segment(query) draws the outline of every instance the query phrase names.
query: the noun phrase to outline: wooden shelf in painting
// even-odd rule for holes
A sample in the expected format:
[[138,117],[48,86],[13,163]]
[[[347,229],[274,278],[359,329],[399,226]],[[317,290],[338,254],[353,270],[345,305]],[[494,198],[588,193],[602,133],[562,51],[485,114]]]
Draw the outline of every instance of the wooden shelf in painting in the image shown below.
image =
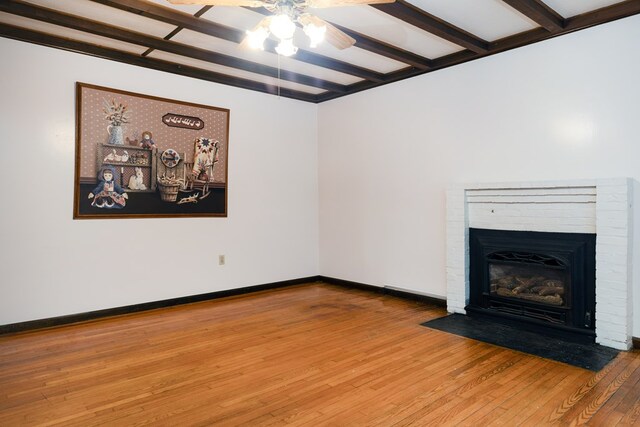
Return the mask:
[[[157,151],[144,148],[127,145],[115,145],[98,143],[96,151],[97,155],[97,171],[104,165],[110,165],[115,167],[120,175],[120,186],[128,192],[155,192],[157,187],[156,170],[156,163]],[[146,190],[135,190],[128,187],[128,183],[131,176],[135,174],[135,168],[144,169],[144,183],[147,188]],[[118,160],[127,155],[127,161]]]

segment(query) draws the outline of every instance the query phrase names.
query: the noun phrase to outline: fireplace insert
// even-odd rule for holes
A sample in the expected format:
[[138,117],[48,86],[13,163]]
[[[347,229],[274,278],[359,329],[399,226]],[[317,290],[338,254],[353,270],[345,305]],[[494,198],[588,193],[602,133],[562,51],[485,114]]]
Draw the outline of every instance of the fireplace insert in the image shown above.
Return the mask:
[[471,314],[475,313],[522,321],[547,328],[595,337],[595,234],[490,230],[470,228],[470,292],[469,304],[465,309]]

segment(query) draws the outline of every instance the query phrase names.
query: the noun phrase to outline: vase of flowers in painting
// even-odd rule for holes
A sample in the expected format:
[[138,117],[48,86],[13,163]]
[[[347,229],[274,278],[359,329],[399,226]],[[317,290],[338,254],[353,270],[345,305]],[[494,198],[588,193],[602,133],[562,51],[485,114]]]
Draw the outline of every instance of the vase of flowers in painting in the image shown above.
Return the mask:
[[127,106],[121,103],[116,103],[114,99],[109,102],[105,100],[104,103],[104,108],[105,118],[110,123],[107,127],[107,131],[109,135],[108,143],[112,145],[124,145],[123,124],[129,123],[129,116],[130,110],[128,110]]
[[109,135],[108,143],[112,145],[124,145],[123,134],[123,130],[121,125],[108,125],[107,128]]

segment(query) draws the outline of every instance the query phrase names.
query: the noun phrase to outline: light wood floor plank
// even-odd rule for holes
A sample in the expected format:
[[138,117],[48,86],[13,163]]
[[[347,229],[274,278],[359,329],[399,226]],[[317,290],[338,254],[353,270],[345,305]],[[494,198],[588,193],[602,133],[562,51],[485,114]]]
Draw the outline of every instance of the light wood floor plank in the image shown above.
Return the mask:
[[447,314],[436,306],[319,283],[303,285],[99,320],[46,330],[0,336],[0,426],[45,425],[86,426],[91,425],[292,426],[519,425],[633,425],[640,422],[640,353],[625,352],[598,374],[589,371],[420,326],[424,322]]

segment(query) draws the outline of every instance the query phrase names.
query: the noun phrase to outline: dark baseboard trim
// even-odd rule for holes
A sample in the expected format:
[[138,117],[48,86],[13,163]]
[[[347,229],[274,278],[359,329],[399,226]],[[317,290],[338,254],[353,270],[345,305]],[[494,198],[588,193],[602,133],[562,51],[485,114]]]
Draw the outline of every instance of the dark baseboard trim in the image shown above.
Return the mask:
[[380,294],[393,296],[395,297],[417,301],[442,307],[446,307],[446,300],[428,296],[384,287],[380,287],[341,279],[323,276],[319,276],[318,280],[328,283],[349,288],[354,288]]
[[384,288],[376,286],[345,280],[331,277],[323,276],[319,276],[319,280],[327,283],[340,286],[349,288],[353,288],[367,291],[375,293],[383,293]]
[[0,335],[22,332],[39,329],[48,328],[93,320],[120,315],[198,302],[240,295],[301,284],[319,281],[321,276],[310,276],[312,277],[302,278],[265,284],[195,295],[131,305],[94,311],[37,320],[23,322],[4,325],[0,325]]
[[[192,303],[240,295],[301,284],[320,281],[344,287],[363,290],[374,293],[393,296],[439,306],[446,307],[446,300],[431,297],[408,292],[323,276],[312,276],[306,278],[302,278],[240,288],[150,302],[75,314],[16,323],[4,325],[0,325],[0,335],[3,335],[66,325],[76,323],[97,320],[103,318],[157,309]],[[640,343],[637,338],[634,338],[634,346],[639,347]]]
[[633,348],[635,349],[639,349],[640,351],[640,338],[634,337],[632,337]]
[[406,299],[432,304],[441,307],[446,308],[447,304],[446,299],[437,298],[428,296],[395,289],[383,288],[383,292],[384,294]]

